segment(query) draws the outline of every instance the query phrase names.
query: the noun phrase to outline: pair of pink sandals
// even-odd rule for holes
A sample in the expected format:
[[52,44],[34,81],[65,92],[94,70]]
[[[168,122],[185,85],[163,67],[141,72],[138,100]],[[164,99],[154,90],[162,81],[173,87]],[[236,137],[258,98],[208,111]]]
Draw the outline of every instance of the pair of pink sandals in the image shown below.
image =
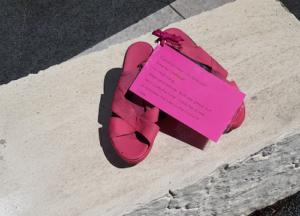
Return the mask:
[[[129,91],[129,88],[141,70],[143,66],[152,53],[153,49],[150,45],[144,42],[138,42],[131,45],[128,49],[124,60],[122,72],[119,79],[111,107],[113,113],[109,121],[109,133],[112,145],[121,158],[128,163],[132,164],[136,164],[144,160],[151,150],[156,136],[160,128],[156,123],[159,119],[160,110],[133,93]],[[200,47],[195,44],[183,31],[175,28],[171,28],[164,31],[157,30],[152,33],[159,37],[158,40],[162,46],[165,44],[173,48],[205,69],[225,81],[230,85],[238,89],[234,81],[229,82],[226,80],[228,72],[221,66],[208,54]],[[226,130],[228,132],[239,127],[245,119],[245,107],[243,102],[242,104],[229,124]]]

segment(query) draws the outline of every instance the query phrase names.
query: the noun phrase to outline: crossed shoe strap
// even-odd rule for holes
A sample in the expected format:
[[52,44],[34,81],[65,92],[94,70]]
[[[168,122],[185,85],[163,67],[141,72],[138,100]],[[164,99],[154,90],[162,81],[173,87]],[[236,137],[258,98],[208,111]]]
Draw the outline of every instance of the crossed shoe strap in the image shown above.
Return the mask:
[[204,50],[200,47],[182,47],[182,49],[180,51],[195,60],[212,68],[212,72],[216,73],[217,74],[223,78],[225,78],[228,76],[228,72],[215,60]]
[[144,113],[142,115],[138,115],[132,107],[130,103],[125,99],[125,94],[132,82],[127,80],[134,80],[129,77],[134,76],[135,71],[131,71],[133,72],[123,73],[119,80],[119,83],[116,89],[112,105],[110,109],[122,119],[127,122],[129,127],[131,127],[136,131],[142,134],[149,142],[149,143],[153,143],[156,136],[160,128],[154,123],[158,120],[158,115],[159,111],[157,107],[154,107],[148,110]]
[[178,46],[168,42],[167,40],[167,44],[172,47],[176,49],[183,54],[194,60],[210,67],[211,69],[212,67],[212,72],[221,78],[226,79],[228,75],[228,72],[214,59],[204,50],[200,47],[189,47],[180,45]]
[[185,41],[179,36],[174,35],[176,34],[170,34],[166,32],[164,32],[159,29],[155,31],[152,34],[159,37],[156,41],[156,42],[160,41],[161,42],[161,46],[164,46],[165,41],[170,46],[176,48],[176,47],[180,47],[180,51],[195,60],[212,68],[212,71],[220,76],[220,77],[225,78],[228,76],[228,72],[216,61],[209,55],[200,47],[191,47],[181,46],[182,42],[180,41]]

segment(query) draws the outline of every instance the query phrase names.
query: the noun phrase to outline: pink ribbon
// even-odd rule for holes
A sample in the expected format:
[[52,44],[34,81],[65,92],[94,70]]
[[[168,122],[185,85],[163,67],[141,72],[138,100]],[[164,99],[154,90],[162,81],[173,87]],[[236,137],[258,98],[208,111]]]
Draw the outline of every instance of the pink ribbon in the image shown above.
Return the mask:
[[180,45],[179,41],[185,41],[179,36],[175,36],[177,35],[166,33],[168,32],[163,32],[159,29],[155,31],[152,34],[159,37],[155,42],[160,42],[161,46],[164,46],[165,42],[168,42],[172,44],[179,45]]

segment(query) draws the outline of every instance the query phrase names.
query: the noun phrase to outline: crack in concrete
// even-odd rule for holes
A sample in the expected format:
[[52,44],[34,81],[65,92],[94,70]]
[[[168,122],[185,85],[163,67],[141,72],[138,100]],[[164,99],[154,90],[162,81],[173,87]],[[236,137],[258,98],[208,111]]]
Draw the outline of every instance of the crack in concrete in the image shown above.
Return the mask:
[[157,2],[163,3],[167,5],[176,13],[181,17],[184,19],[187,19],[180,13],[171,5],[170,0],[168,0],[168,3],[164,2],[165,1],[155,0]]
[[171,9],[181,17],[184,19],[186,19],[183,15],[176,10],[171,4],[169,0],[168,0],[168,4]]

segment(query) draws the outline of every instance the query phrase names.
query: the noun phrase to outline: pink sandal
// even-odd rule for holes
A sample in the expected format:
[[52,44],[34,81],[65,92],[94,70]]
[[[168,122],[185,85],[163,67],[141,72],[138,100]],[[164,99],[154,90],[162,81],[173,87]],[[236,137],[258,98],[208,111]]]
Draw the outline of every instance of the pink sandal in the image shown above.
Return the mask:
[[[173,48],[209,72],[213,74],[226,82],[230,85],[238,89],[237,84],[233,81],[230,82],[226,80],[228,73],[221,65],[206,52],[199,46],[197,46],[193,40],[189,36],[179,29],[174,28],[170,28],[163,32],[159,29],[153,32],[152,34],[159,37],[155,42],[160,42],[163,47],[164,43]],[[241,125],[245,118],[245,105],[243,101],[241,105],[238,109],[231,121],[228,125],[224,133],[227,133],[237,128]]]
[[159,109],[155,107],[138,96],[129,91],[128,90],[131,85],[140,71],[143,65],[151,55],[153,49],[149,44],[142,42],[133,43],[128,49],[124,61],[122,72],[120,76],[111,107],[113,113],[109,121],[109,133],[112,144],[116,151],[123,160],[131,164],[136,164],[144,160],[149,153],[153,145],[154,140],[160,128],[154,123],[158,121]]
[[[184,55],[196,63],[200,63],[203,65],[199,65],[208,71],[218,76],[226,79],[228,75],[228,72],[214,59],[199,46],[198,47],[195,43],[189,36],[179,29],[173,28],[169,28],[171,29],[168,29],[163,32],[161,30],[157,30],[153,32],[153,34],[160,37],[157,41],[161,41],[165,40],[166,44],[176,49],[182,53]],[[170,37],[172,38],[174,36],[178,36],[183,40],[180,40],[179,44],[174,43],[174,41],[169,39]]]

